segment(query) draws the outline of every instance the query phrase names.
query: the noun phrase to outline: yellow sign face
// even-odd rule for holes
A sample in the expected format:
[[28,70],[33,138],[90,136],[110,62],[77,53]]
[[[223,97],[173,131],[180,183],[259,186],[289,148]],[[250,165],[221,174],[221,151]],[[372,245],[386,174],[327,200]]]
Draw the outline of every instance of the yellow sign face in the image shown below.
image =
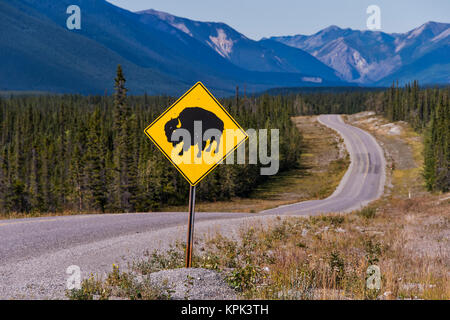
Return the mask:
[[198,82],[152,123],[145,130],[146,134],[187,180],[193,187],[199,182],[242,143],[248,138],[247,134],[206,88],[202,83]]

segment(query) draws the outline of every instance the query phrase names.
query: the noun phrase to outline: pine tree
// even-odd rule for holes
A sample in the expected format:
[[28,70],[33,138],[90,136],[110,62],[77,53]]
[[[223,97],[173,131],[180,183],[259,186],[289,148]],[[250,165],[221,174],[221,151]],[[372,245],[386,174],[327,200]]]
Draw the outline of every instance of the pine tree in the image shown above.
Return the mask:
[[0,157],[0,213],[4,213],[6,208],[5,209],[6,191],[6,184],[3,166],[3,160],[1,156]]
[[40,172],[39,156],[35,147],[31,150],[31,171],[29,185],[29,191],[31,200],[31,204],[33,208],[33,211],[39,212],[43,212],[47,209],[44,205],[44,203],[40,186]]
[[[16,97],[0,100],[0,211],[60,211],[77,210],[82,212],[97,211],[142,211],[186,203],[188,195],[186,182],[142,132],[144,128],[174,102],[175,98],[164,96],[127,96],[123,71],[118,67],[114,97],[73,95],[28,97]],[[416,82],[404,88],[393,87],[383,92],[346,92],[334,93],[316,92],[304,94],[249,96],[223,98],[221,102],[244,128],[280,129],[280,171],[287,170],[296,166],[301,152],[301,136],[291,120],[293,115],[328,113],[358,112],[364,110],[375,110],[383,113],[391,119],[408,121],[417,131],[425,133],[426,142],[424,155],[426,166],[424,173],[432,190],[449,190],[450,133],[449,114],[449,88],[420,89]],[[220,166],[198,186],[198,200],[220,200],[235,196],[246,196],[267,178],[260,175],[260,165]]]
[[424,144],[424,176],[427,189],[430,191],[434,190],[436,186],[436,160],[433,146],[435,133],[435,121],[434,116],[429,124],[429,125],[425,133]]
[[88,128],[86,157],[85,155],[87,179],[87,184],[89,207],[104,213],[107,199],[106,172],[106,166],[105,159],[106,153],[102,139],[101,115],[99,109],[96,109],[92,115],[90,116]]
[[114,179],[116,198],[116,207],[126,212],[134,211],[137,194],[137,155],[135,145],[135,139],[136,119],[132,114],[131,109],[127,101],[127,89],[125,86],[125,78],[120,64],[117,69],[117,75],[115,79],[114,110],[114,129],[115,133],[114,142],[114,151],[115,179]]
[[85,166],[85,148],[84,141],[86,141],[86,137],[84,127],[80,126],[76,135],[76,142],[72,154],[70,168],[70,177],[73,187],[72,192],[74,196],[74,204],[78,211],[84,211],[85,209],[86,181],[85,177],[86,173]]
[[436,188],[445,192],[449,190],[450,186],[449,154],[449,138],[450,140],[449,129],[450,123],[449,118],[448,99],[442,94],[439,98],[436,109],[435,125],[436,135],[434,143],[434,153],[436,161]]

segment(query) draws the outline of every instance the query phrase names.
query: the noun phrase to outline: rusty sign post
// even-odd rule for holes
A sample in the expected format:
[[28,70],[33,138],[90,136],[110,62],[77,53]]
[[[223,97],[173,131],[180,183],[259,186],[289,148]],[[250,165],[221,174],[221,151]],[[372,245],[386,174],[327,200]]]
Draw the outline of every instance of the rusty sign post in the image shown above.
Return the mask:
[[[192,267],[192,259],[195,211],[195,197],[196,185],[212,171],[220,163],[248,138],[247,134],[231,116],[227,111],[207,89],[204,85],[198,82],[144,130],[148,137],[168,159],[190,184],[189,201],[189,214],[186,251],[186,268]],[[227,144],[226,130],[232,133]],[[195,130],[196,124],[200,124],[200,131]],[[207,134],[212,128],[216,134]]]
[[189,216],[188,227],[187,236],[186,257],[186,268],[190,268],[192,265],[192,260],[193,240],[194,232],[195,210],[195,196],[196,186],[190,186],[189,201]]

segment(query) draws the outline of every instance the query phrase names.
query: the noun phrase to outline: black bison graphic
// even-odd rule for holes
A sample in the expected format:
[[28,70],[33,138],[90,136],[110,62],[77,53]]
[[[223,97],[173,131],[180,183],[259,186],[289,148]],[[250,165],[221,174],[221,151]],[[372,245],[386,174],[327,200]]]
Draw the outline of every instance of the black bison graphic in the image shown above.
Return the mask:
[[[197,144],[199,151],[196,157],[201,157],[201,154],[205,149],[208,139],[204,141],[203,138],[206,131],[210,129],[215,129],[219,131],[221,135],[212,135],[210,139],[210,143],[206,151],[207,152],[211,152],[211,146],[214,141],[217,141],[217,146],[213,154],[219,149],[220,140],[224,130],[224,124],[222,120],[218,118],[215,114],[199,107],[188,107],[181,112],[177,118],[169,120],[165,125],[165,132],[168,142],[172,143],[174,147],[183,141],[183,137],[173,138],[173,133],[178,129],[186,129],[190,134],[190,142],[185,141],[182,149],[178,156],[182,156],[184,152],[187,152],[191,146]],[[201,132],[195,132],[194,127],[195,122],[201,122]],[[200,137],[198,133],[202,134]]]

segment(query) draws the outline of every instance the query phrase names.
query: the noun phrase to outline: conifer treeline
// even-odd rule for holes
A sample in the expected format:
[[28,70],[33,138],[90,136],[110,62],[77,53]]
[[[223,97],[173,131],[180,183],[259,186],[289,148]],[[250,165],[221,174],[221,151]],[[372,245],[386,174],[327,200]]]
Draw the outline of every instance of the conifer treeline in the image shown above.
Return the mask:
[[[113,97],[67,95],[57,96],[14,97],[0,100],[0,213],[11,212],[55,212],[68,211],[91,212],[126,212],[156,210],[162,206],[186,204],[188,195],[188,184],[184,179],[143,133],[144,128],[174,102],[175,98],[164,96],[127,96],[124,76],[119,68],[115,81],[116,91]],[[449,162],[450,152],[449,147],[450,133],[449,88],[421,89],[416,82],[403,88],[395,86],[384,91],[370,92],[315,93],[252,97],[239,97],[222,99],[221,103],[244,128],[266,129],[280,129],[280,171],[297,167],[301,149],[301,136],[289,118],[294,115],[310,115],[326,113],[354,113],[370,109],[385,115],[391,121],[405,120],[425,136],[424,173],[428,189],[446,191],[450,190]],[[199,200],[221,200],[236,196],[246,196],[268,177],[260,175],[260,165],[220,165],[198,185],[197,196]]]
[[[58,212],[67,211],[90,212],[127,212],[157,210],[160,206],[187,204],[188,183],[144,134],[143,129],[174,102],[174,98],[162,96],[127,96],[124,76],[119,68],[115,81],[116,89],[113,97],[67,95],[57,96],[14,97],[0,100],[0,213],[15,212]],[[275,128],[280,130],[280,171],[297,166],[300,153],[301,135],[290,120],[290,116],[299,113],[288,98],[266,96],[258,98],[237,97],[221,100],[222,104],[244,128]],[[214,200],[227,199],[233,196],[246,196],[267,177],[260,175],[260,165],[237,165],[220,165],[197,186],[197,197],[201,200]]]
[[433,191],[441,191],[446,192],[450,190],[450,87],[440,89],[436,88],[420,89],[417,80],[403,88],[399,88],[398,85],[393,85],[388,91],[384,93],[383,98],[378,102],[376,107],[377,111],[383,113],[390,121],[397,121],[401,120],[406,121],[411,124],[414,129],[424,134],[424,175],[428,190]]

